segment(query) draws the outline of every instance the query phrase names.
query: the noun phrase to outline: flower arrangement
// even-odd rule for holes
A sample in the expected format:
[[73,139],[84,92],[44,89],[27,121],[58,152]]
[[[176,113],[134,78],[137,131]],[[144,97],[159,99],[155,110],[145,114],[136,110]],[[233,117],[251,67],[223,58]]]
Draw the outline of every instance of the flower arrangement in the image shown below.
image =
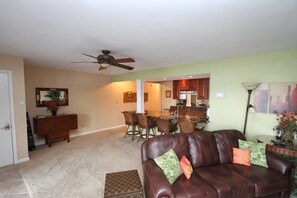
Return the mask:
[[278,121],[278,125],[274,128],[277,130],[277,137],[281,138],[284,142],[291,141],[294,137],[294,133],[296,133],[297,131],[297,112],[285,112],[282,114],[277,114],[277,116],[276,120]]
[[277,114],[277,116],[276,120],[278,121],[278,125],[276,126],[276,130],[280,130],[281,129],[285,131],[296,131],[297,133],[297,112],[285,112],[282,114]]

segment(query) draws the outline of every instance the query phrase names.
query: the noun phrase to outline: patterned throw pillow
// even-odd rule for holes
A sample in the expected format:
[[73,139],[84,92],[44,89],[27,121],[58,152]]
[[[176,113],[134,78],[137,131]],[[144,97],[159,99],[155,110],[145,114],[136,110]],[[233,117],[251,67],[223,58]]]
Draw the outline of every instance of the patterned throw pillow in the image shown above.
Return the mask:
[[158,157],[153,160],[156,162],[156,163],[163,171],[170,184],[174,183],[175,180],[183,173],[181,169],[179,164],[179,160],[176,154],[173,149],[170,149],[169,151]]
[[190,162],[187,158],[186,156],[183,156],[180,161],[180,165],[182,170],[184,174],[187,179],[190,179],[191,175],[193,172],[193,170]]
[[251,151],[249,150],[245,150],[236,148],[232,148],[233,150],[233,163],[249,166],[251,166],[250,159],[250,155]]
[[244,141],[239,139],[238,141],[239,143],[239,147],[240,149],[251,150],[251,155],[250,159],[251,163],[252,164],[265,167],[268,167],[266,157],[266,144],[262,143],[251,142],[249,141]]

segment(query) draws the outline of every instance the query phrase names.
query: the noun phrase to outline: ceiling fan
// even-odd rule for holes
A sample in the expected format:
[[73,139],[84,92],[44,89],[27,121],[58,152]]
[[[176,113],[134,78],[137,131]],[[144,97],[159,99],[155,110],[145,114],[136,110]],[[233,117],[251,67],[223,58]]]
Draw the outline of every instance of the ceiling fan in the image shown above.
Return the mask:
[[88,54],[82,53],[83,55],[91,57],[96,59],[98,61],[94,62],[70,62],[73,63],[97,63],[100,65],[99,70],[103,70],[111,66],[115,66],[121,68],[129,70],[133,70],[134,69],[133,67],[121,64],[120,63],[136,62],[135,61],[135,60],[131,58],[128,58],[116,59],[112,56],[108,54],[110,54],[110,51],[108,50],[102,50],[102,53],[104,54],[99,55],[96,57]]

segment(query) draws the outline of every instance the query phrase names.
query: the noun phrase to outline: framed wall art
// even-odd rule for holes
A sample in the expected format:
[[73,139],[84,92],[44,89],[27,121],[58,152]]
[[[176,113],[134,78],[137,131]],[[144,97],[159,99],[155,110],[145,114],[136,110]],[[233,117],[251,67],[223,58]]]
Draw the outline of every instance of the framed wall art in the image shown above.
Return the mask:
[[165,97],[167,98],[171,98],[171,90],[166,90],[165,93]]

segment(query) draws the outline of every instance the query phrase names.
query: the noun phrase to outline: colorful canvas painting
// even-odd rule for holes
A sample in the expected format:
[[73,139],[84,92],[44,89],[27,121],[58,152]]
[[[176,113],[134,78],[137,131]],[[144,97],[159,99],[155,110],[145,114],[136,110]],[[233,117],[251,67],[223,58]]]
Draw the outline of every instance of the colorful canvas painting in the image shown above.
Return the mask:
[[262,83],[255,91],[255,96],[254,103],[255,111],[258,112],[263,113],[267,113],[268,111],[268,106],[269,88],[269,84],[265,83],[267,84]]
[[270,98],[268,99],[270,100],[269,113],[280,114],[284,112],[285,111],[289,111],[288,94],[290,93],[288,89],[289,86],[286,84],[282,83],[276,84],[278,83],[275,83],[271,84]]
[[297,112],[297,83],[273,83],[267,84],[269,83],[263,83],[255,90],[254,99],[254,106],[256,110],[256,112],[265,113],[280,114],[286,111],[287,112]]

